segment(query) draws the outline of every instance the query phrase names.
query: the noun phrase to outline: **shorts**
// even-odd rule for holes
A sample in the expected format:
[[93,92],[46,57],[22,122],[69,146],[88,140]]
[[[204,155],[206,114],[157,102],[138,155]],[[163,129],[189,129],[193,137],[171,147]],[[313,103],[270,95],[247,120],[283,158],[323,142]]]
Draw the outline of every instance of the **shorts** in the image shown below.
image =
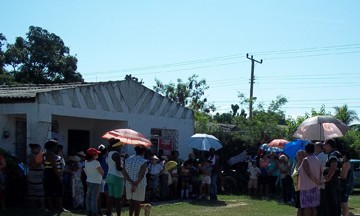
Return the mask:
[[314,187],[314,188],[307,190],[301,190],[300,193],[300,204],[301,208],[311,208],[316,207],[320,205],[320,190],[318,187]]
[[203,176],[202,180],[202,184],[209,184],[210,186],[211,182],[211,177],[209,176]]
[[258,187],[258,180],[256,179],[249,179],[248,186],[248,188],[253,188],[257,189]]
[[127,200],[144,201],[145,199],[145,195],[146,187],[137,187],[135,191],[136,192],[131,192],[131,186],[129,185],[127,185],[125,189],[126,189],[126,198]]
[[109,197],[119,198],[123,198],[122,197],[124,190],[124,181],[123,177],[116,176],[111,174],[108,174],[106,180],[108,187],[108,191]]

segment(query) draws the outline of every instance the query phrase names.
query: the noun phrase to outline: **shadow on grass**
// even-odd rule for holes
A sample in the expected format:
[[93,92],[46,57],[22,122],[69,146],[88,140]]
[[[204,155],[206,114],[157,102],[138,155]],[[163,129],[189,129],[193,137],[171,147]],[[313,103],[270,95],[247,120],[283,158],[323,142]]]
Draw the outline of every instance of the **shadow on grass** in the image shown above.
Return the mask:
[[213,200],[199,199],[196,199],[189,201],[189,204],[195,205],[208,206],[213,206],[211,207],[220,206],[225,206],[227,205],[225,201],[217,200]]
[[[74,215],[71,213],[67,213],[65,212],[59,213],[47,211],[40,209],[35,209],[17,208],[11,208],[9,209],[3,210],[2,208],[0,211],[0,216],[67,216]],[[81,215],[86,215],[85,213],[78,211],[78,214]]]

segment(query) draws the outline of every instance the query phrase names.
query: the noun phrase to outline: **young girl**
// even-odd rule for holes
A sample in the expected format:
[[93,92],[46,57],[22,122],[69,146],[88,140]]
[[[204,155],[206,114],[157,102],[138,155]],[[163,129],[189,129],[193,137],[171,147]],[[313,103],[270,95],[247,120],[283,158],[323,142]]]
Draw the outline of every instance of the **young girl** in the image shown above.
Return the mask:
[[98,160],[97,159],[100,152],[97,149],[93,148],[89,148],[87,151],[85,166],[84,170],[87,177],[87,186],[86,201],[86,205],[87,215],[90,216],[96,216],[98,212],[98,209],[97,202],[100,191],[103,173],[104,172]]
[[190,175],[190,167],[189,162],[186,161],[182,164],[180,172],[181,182],[181,198],[188,199],[189,197],[189,188],[191,176]]

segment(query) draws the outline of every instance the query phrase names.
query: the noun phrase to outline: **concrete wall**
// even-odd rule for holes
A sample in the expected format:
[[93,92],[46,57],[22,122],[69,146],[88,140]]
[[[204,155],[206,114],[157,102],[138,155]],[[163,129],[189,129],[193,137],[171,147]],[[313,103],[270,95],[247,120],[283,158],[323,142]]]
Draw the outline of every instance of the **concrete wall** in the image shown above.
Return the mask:
[[[102,143],[106,144],[106,140],[100,137],[107,131],[118,128],[130,128],[140,132],[150,139],[152,128],[173,129],[178,131],[178,148],[181,158],[186,159],[188,154],[192,150],[187,145],[188,139],[194,133],[193,112],[135,82],[129,81],[122,81],[120,82],[113,82],[96,84],[89,86],[50,91],[37,94],[36,102],[32,103],[0,104],[0,129],[9,128],[12,135],[15,128],[14,123],[17,116],[19,115],[27,120],[27,143],[38,143],[43,145],[45,141],[53,136],[50,130],[52,122],[57,121],[59,125],[59,136],[64,147],[64,152],[67,152],[68,134],[68,130],[88,130],[90,133],[90,147],[96,147]],[[13,152],[15,148],[10,144],[15,141],[11,138],[5,141],[0,140],[1,147]],[[133,148],[129,148],[128,153],[133,155]]]

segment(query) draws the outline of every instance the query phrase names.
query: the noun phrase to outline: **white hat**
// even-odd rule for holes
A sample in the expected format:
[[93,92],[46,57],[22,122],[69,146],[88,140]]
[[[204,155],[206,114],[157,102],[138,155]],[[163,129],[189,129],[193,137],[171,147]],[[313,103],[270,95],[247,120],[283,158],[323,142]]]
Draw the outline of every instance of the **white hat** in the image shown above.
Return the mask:
[[102,150],[106,148],[105,145],[101,144],[98,146],[98,150]]
[[69,155],[68,160],[72,161],[77,162],[81,161],[81,158],[79,156],[75,155],[74,156],[70,156]]
[[154,155],[150,158],[153,159],[159,160],[159,158],[155,155]]
[[85,157],[87,155],[83,152],[85,151],[79,151],[81,152],[77,152],[76,155],[80,155]]

